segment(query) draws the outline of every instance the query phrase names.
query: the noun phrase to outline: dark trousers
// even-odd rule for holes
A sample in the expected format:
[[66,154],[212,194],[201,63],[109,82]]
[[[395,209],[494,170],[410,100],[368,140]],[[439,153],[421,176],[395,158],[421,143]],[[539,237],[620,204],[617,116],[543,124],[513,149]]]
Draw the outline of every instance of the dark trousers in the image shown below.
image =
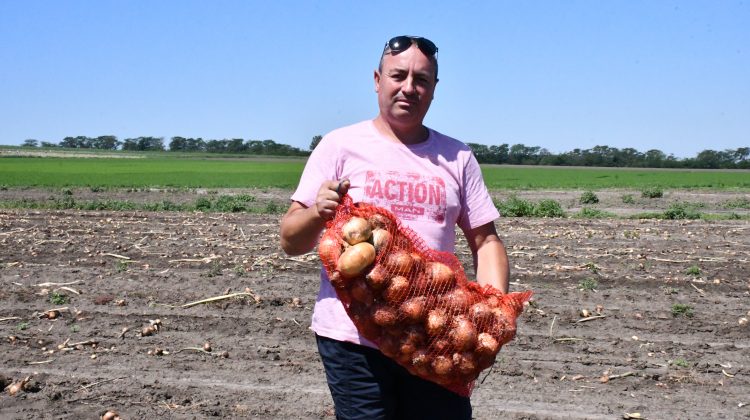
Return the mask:
[[329,387],[334,401],[337,419],[423,419],[470,420],[472,413],[470,400],[431,382],[412,375],[402,367],[375,349],[351,343],[316,336],[319,351],[325,370]]

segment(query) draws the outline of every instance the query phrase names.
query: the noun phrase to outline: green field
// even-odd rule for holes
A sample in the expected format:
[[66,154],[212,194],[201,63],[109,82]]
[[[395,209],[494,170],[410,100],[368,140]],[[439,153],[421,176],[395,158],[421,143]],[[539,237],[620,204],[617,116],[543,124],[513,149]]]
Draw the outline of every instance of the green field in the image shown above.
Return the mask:
[[[243,158],[198,158],[148,157],[141,159],[103,158],[74,158],[0,157],[0,187],[75,187],[132,188],[136,187],[205,188],[293,188],[297,184],[304,165],[305,159]],[[682,170],[548,167],[508,166],[485,165],[483,169],[486,184],[491,189],[592,189],[625,188],[639,189],[646,186],[660,186],[667,189],[750,189],[750,171]]]

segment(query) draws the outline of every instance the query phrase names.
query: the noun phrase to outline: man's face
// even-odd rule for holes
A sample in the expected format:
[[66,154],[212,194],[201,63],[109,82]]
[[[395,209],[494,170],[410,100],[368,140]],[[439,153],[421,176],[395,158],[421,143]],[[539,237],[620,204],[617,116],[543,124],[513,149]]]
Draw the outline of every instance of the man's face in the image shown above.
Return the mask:
[[432,101],[436,84],[435,69],[431,60],[421,52],[414,43],[410,48],[396,55],[388,53],[383,58],[381,71],[376,71],[374,76],[375,84],[381,116],[391,124],[405,128],[413,128],[421,125]]

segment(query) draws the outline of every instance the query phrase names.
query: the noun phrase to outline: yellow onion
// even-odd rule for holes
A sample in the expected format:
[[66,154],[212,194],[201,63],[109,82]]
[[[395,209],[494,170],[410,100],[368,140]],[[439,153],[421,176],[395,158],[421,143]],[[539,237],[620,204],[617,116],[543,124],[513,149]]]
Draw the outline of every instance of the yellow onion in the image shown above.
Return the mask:
[[418,374],[426,376],[430,374],[432,359],[428,351],[424,348],[418,348],[412,353],[411,358],[411,363],[413,367]]
[[475,323],[479,324],[483,324],[491,321],[493,316],[492,310],[488,304],[484,302],[477,302],[469,308],[469,316]]
[[451,326],[451,330],[449,334],[451,342],[455,347],[457,349],[462,351],[471,349],[475,347],[477,340],[477,332],[473,323],[464,316],[459,315],[454,318]]
[[452,358],[454,366],[459,373],[466,376],[470,376],[477,373],[477,362],[475,356],[472,352],[461,352],[459,353],[454,353]]
[[455,281],[455,274],[451,268],[444,264],[439,262],[428,262],[425,268],[431,287],[440,294],[453,286]]
[[443,302],[443,306],[450,311],[463,313],[467,311],[472,302],[472,295],[468,290],[460,288],[456,288],[445,294],[442,300]]
[[421,323],[424,321],[427,310],[427,298],[423,296],[419,296],[407,300],[400,306],[399,311],[406,322],[413,323]]
[[386,268],[395,274],[408,275],[414,267],[414,260],[409,252],[402,250],[398,250],[388,254],[384,261]]
[[388,275],[387,269],[381,264],[376,264],[373,268],[366,276],[366,280],[368,284],[372,289],[376,290],[380,290],[384,288],[389,282],[390,278]]
[[342,249],[341,243],[337,239],[333,237],[324,237],[320,242],[318,246],[318,251],[322,261],[324,264],[331,267],[335,265],[341,255]]
[[409,289],[409,282],[407,278],[402,276],[396,276],[391,279],[389,284],[387,288],[383,291],[383,296],[388,303],[396,304],[402,302],[406,299]]
[[342,226],[342,235],[344,240],[351,245],[354,245],[369,240],[372,233],[371,227],[367,220],[359,217],[353,217]]
[[428,312],[427,318],[425,324],[425,329],[428,335],[435,337],[440,335],[445,329],[447,325],[448,319],[447,313],[442,309],[437,308]]
[[364,269],[374,262],[375,256],[375,251],[373,246],[365,241],[351,246],[344,251],[339,258],[338,261],[337,267],[342,276],[349,278],[355,277],[362,273]]
[[388,327],[392,326],[397,323],[398,317],[398,311],[392,307],[384,304],[380,304],[373,307],[372,314],[372,318],[375,323],[376,324],[382,327]]
[[379,228],[372,231],[372,242],[375,248],[377,254],[379,254],[385,250],[387,250],[391,241],[391,235],[388,231],[384,229]]
[[356,300],[365,304],[369,304],[373,302],[374,297],[372,292],[365,281],[361,278],[356,278],[358,279],[353,280],[349,290],[352,297]]
[[368,220],[369,224],[374,228],[378,228],[387,230],[392,232],[395,228],[395,222],[389,218],[385,215],[376,213],[369,217]]
[[434,358],[431,365],[434,372],[439,376],[447,376],[451,374],[453,370],[453,361],[448,356],[439,355]]
[[498,352],[500,348],[499,342],[495,338],[494,336],[488,333],[482,332],[477,337],[477,343],[475,351],[478,355],[492,357],[494,358]]

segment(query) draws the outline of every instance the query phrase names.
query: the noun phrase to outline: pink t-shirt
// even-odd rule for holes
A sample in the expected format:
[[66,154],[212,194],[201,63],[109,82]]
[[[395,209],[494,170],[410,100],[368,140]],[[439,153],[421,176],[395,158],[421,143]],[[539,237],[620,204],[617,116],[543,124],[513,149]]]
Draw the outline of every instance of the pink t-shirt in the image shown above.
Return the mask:
[[[299,184],[291,199],[309,207],[314,205],[318,191],[323,181],[348,179],[352,182],[349,193],[355,202],[367,202],[390,210],[404,223],[421,236],[429,247],[443,251],[455,252],[455,226],[468,230],[493,221],[500,216],[485,186],[479,166],[469,147],[459,141],[430,129],[426,142],[408,146],[393,141],[379,133],[373,122],[369,120],[335,130],[324,137],[313,151],[305,167]],[[344,309],[328,279],[325,270],[321,270],[321,286],[312,317],[312,330],[319,335],[339,340],[375,347],[370,341],[360,336]]]

